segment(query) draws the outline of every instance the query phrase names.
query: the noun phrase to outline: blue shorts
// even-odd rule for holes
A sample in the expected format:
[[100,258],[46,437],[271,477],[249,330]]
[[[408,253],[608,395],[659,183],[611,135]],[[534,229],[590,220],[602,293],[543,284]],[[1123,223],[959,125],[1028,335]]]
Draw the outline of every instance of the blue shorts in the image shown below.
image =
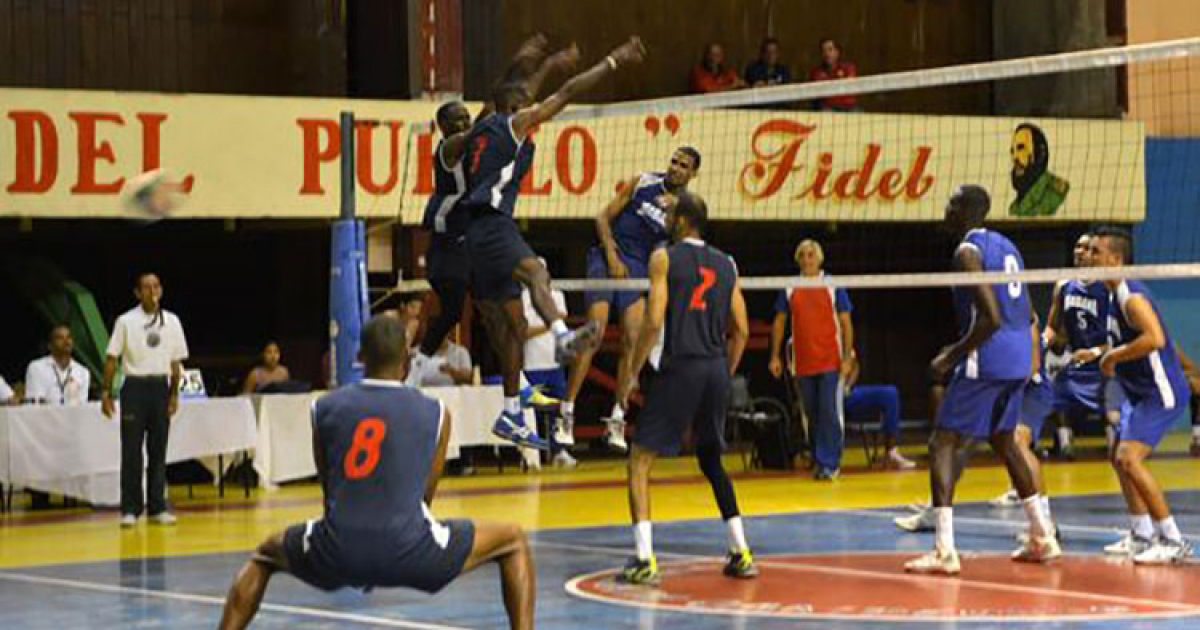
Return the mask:
[[964,378],[958,369],[949,383],[938,411],[937,428],[958,433],[970,438],[987,439],[998,433],[1014,430],[1018,422],[1024,394],[1025,380],[981,380]]
[[467,250],[465,236],[450,236],[442,234],[434,234],[431,239],[429,248],[426,253],[426,274],[431,284],[440,281],[459,281],[466,283],[470,276],[470,260]]
[[380,534],[371,538],[353,537],[342,541],[328,532],[323,520],[318,519],[291,526],[284,532],[283,551],[288,563],[288,572],[301,581],[320,589],[330,591],[345,587],[369,589],[375,587],[405,587],[435,594],[460,575],[474,545],[475,532],[474,523],[466,520],[447,520],[441,523],[450,533],[443,547],[429,532],[416,542],[395,553],[388,553],[389,543],[411,534]]
[[1045,420],[1055,409],[1055,391],[1047,379],[1030,380],[1025,386],[1021,408],[1019,423],[1029,428],[1035,442],[1041,434]]
[[540,386],[544,394],[548,396],[561,399],[566,395],[566,383],[565,372],[561,367],[541,370],[526,370],[525,375],[531,386]]
[[487,208],[473,209],[472,220],[466,234],[466,245],[470,260],[471,292],[474,298],[485,301],[502,302],[520,299],[521,285],[512,275],[521,260],[537,257],[521,235],[518,227],[511,217]]
[[1122,414],[1119,426],[1119,441],[1136,441],[1155,448],[1182,413],[1188,412],[1189,402],[1189,392],[1186,386],[1175,390],[1175,404],[1168,409],[1159,396],[1149,396],[1138,400],[1128,399],[1129,412]]
[[[604,303],[610,305],[614,312],[609,315],[622,313],[628,308],[644,298],[646,292],[636,291],[593,290],[584,292],[585,308],[590,308],[595,303]],[[593,247],[588,251],[587,262],[587,278],[592,279],[610,279],[606,254],[601,247]],[[647,263],[632,258],[618,250],[618,255],[627,268],[629,278],[648,278],[648,267]]]
[[1060,371],[1054,380],[1054,409],[1074,417],[1101,411],[1104,380],[1098,369],[1068,367]]
[[649,384],[645,397],[645,407],[639,416],[634,443],[661,456],[675,456],[681,451],[685,432],[690,428],[697,446],[713,446],[724,450],[724,430],[729,398],[730,380],[726,358],[721,357],[701,359],[674,358],[668,362]]

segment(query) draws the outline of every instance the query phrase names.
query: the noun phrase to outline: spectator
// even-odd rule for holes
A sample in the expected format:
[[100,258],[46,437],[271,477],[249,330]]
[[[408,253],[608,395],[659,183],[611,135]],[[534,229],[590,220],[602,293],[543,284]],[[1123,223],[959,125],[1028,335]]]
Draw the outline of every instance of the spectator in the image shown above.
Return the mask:
[[[857,68],[853,63],[842,61],[840,47],[833,39],[827,38],[820,42],[822,64],[810,72],[810,81],[820,81],[852,78],[857,76]],[[859,111],[855,95],[840,95],[817,100],[817,109],[824,111]]]
[[844,412],[849,415],[878,417],[881,421],[886,456],[885,464],[890,467],[902,470],[915,468],[915,463],[902,455],[896,445],[900,429],[900,395],[897,387],[893,385],[857,385],[860,374],[860,366],[856,352],[852,350],[850,359],[851,363],[850,371],[845,380],[845,389]]
[[418,293],[414,293],[404,297],[400,310],[399,315],[405,322],[405,327],[406,339],[410,349],[415,348],[418,344],[419,339],[418,335],[421,325],[421,318],[424,302],[424,296]]
[[1176,350],[1186,377],[1191,395],[1190,410],[1191,416],[1192,434],[1189,452],[1192,457],[1200,457],[1200,368],[1187,357],[1180,346],[1176,344]]
[[69,325],[59,324],[50,329],[48,344],[49,355],[30,362],[27,367],[25,379],[25,400],[38,404],[61,405],[82,405],[87,402],[90,383],[90,372],[72,358],[73,348],[73,339]]
[[5,406],[14,405],[18,403],[14,390],[8,385],[3,376],[0,376],[0,406]]
[[471,357],[466,348],[451,341],[447,335],[433,356],[427,361],[422,362],[419,374],[415,374],[415,382],[417,386],[426,387],[439,387],[471,384],[474,379],[474,371]]
[[[817,288],[794,288],[781,292],[776,302],[776,313],[771,338],[769,370],[776,379],[784,375],[781,354],[787,321],[791,318],[793,353],[792,374],[797,380],[808,425],[818,480],[832,480],[838,476],[843,448],[844,426],[842,399],[844,392],[843,378],[849,376],[852,365],[853,331],[851,316],[852,306],[845,289]],[[804,278],[824,277],[822,269],[824,254],[819,242],[806,239],[798,244],[793,257]]]
[[[524,347],[524,374],[531,387],[539,389],[545,396],[560,400],[566,395],[566,382],[564,370],[555,359],[555,345],[554,336],[534,309],[528,289],[522,291],[522,302],[528,327]],[[552,440],[551,447],[554,452],[553,462],[557,467],[574,468],[578,463],[557,440]],[[556,307],[560,313],[568,313],[564,292],[554,289],[552,295]],[[537,414],[545,421],[538,423],[550,428],[556,426],[555,413],[538,408]],[[558,431],[550,430],[557,436]]]
[[286,382],[291,379],[290,373],[287,367],[281,364],[281,350],[277,342],[271,341],[265,345],[260,357],[261,363],[250,371],[244,382],[243,394],[250,394],[258,392],[268,385]]
[[779,44],[777,39],[773,37],[765,38],[760,47],[760,57],[745,68],[745,82],[751,87],[761,87],[778,85],[790,83],[792,79],[790,69],[779,61]]
[[712,93],[744,88],[746,84],[737,75],[733,68],[726,66],[723,48],[719,43],[710,43],[706,47],[700,64],[693,68],[690,78],[690,90],[694,93]]

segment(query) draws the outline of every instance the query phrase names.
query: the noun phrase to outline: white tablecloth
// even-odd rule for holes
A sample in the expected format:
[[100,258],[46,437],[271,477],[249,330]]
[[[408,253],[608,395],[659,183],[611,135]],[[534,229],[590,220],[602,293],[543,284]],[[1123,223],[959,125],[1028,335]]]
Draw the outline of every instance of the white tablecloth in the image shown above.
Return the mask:
[[[254,466],[263,487],[272,487],[279,483],[316,476],[316,467],[312,455],[311,404],[324,393],[306,394],[273,394],[254,397],[258,420],[258,445],[254,460]],[[503,393],[499,386],[423,387],[422,392],[441,401],[451,413],[452,429],[447,452],[447,459],[459,458],[461,446],[508,445],[491,434],[491,426],[503,406]]]
[[[115,505],[119,500],[120,442],[119,420],[104,418],[97,403],[87,405],[71,407],[27,406],[0,408],[0,481],[18,486],[76,497],[98,505]],[[182,401],[178,413],[171,421],[166,462],[171,463],[207,456],[231,453],[254,447],[256,441],[254,410],[248,398],[228,398]]]

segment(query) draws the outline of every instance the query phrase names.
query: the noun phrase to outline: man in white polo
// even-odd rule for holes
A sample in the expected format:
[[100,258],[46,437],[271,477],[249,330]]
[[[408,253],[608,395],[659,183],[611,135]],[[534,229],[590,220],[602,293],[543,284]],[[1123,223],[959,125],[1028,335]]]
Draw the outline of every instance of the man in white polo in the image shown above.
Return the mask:
[[112,384],[119,358],[125,378],[120,397],[121,447],[121,483],[120,502],[122,527],[134,527],[143,509],[142,474],[144,441],[148,460],[147,485],[145,499],[149,520],[154,524],[171,525],[177,521],[166,506],[166,453],[170,418],[177,411],[179,386],[182,376],[182,362],[189,355],[181,321],[173,314],[161,308],[162,288],[159,278],[153,273],[142,273],[137,278],[134,293],[140,304],[117,318],[108,348],[101,393],[102,411],[109,418],[113,416]]
[[30,362],[27,367],[25,379],[25,400],[37,404],[45,404],[63,406],[73,406],[82,405],[87,402],[90,383],[90,372],[72,358],[73,350],[73,339],[70,327],[65,324],[57,324],[51,328],[48,340],[48,349],[50,354]]

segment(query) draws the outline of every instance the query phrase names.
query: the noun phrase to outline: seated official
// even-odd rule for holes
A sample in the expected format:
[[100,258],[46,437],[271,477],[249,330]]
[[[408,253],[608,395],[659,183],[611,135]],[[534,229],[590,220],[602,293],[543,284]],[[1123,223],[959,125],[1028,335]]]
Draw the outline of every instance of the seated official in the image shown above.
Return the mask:
[[878,416],[881,421],[886,456],[885,463],[890,467],[903,470],[915,468],[916,464],[902,455],[896,444],[900,429],[900,395],[897,387],[893,385],[858,385],[860,366],[856,352],[851,351],[851,369],[846,378],[846,386],[844,402],[844,413],[848,416]]
[[413,375],[413,382],[420,387],[443,387],[472,384],[474,380],[474,368],[471,357],[467,349],[451,341],[448,335],[431,358],[417,366],[419,373]]
[[49,355],[30,362],[26,371],[24,400],[32,403],[65,406],[81,405],[87,403],[90,384],[90,372],[72,358],[73,350],[73,338],[69,326],[62,324],[51,327],[47,345]]
[[250,371],[244,382],[243,393],[248,394],[259,392],[269,385],[286,382],[292,379],[288,367],[281,365],[281,349],[277,342],[271,341],[266,344],[260,356],[260,364]]

